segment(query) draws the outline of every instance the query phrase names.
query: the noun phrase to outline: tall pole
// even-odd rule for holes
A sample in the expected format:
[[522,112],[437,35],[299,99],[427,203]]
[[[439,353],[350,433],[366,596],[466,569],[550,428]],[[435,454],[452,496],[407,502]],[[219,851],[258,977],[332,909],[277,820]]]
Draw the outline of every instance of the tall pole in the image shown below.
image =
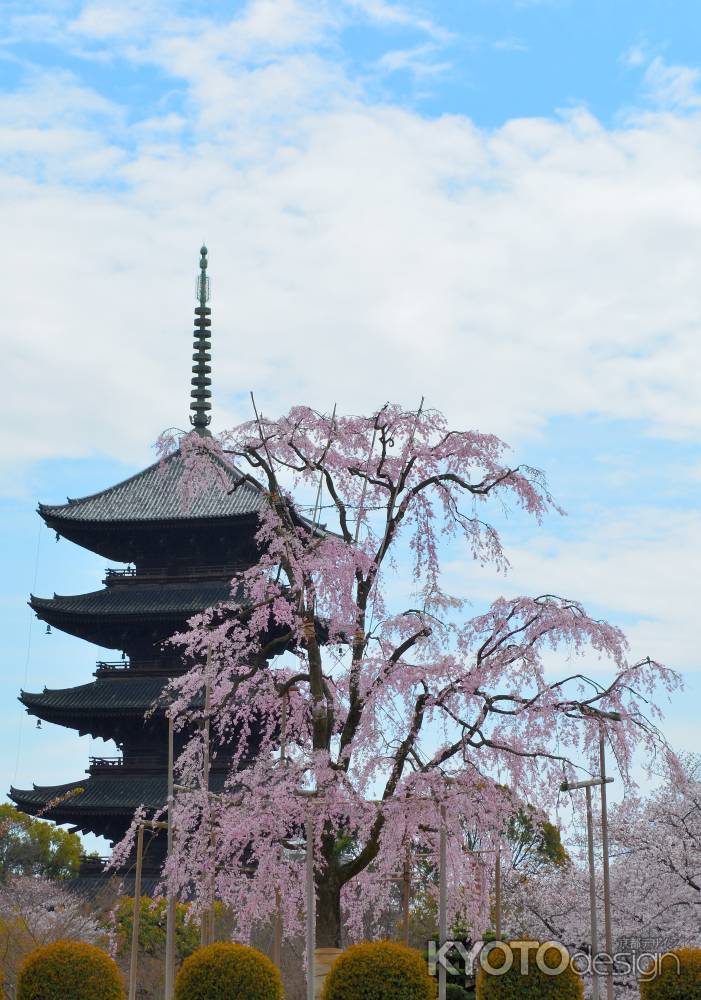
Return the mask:
[[272,960],[277,967],[280,968],[282,959],[282,903],[280,890],[276,887],[275,894],[275,913]]
[[614,1000],[614,990],[612,960],[613,952],[613,943],[610,890],[609,859],[609,845],[608,832],[606,776],[605,747],[605,732],[602,726],[600,732],[599,747],[601,788],[603,875],[604,902],[605,940],[606,951],[608,956],[606,980],[607,990],[607,1000]]
[[[594,850],[594,835],[591,786],[586,786],[586,801],[589,869],[590,881],[590,923],[592,964],[598,948],[598,938],[597,915],[595,859]],[[599,1000],[599,981],[598,976],[592,965],[592,1000]]]
[[501,853],[499,847],[496,851],[495,870],[495,926],[496,940],[500,942],[502,931],[502,887],[501,864]]
[[403,874],[403,897],[402,901],[403,915],[403,942],[405,946],[409,946],[410,916],[410,900],[411,878],[411,869],[410,865],[411,861],[410,847],[407,843]]
[[307,966],[307,1000],[314,1000],[315,986],[315,960],[316,932],[315,924],[316,910],[314,871],[314,827],[311,807],[307,813],[306,828],[306,944]]
[[210,905],[209,914],[208,943],[211,944],[215,942],[216,918],[216,853],[217,849],[216,836],[216,831],[213,821],[212,823],[210,833],[211,863],[212,867],[210,877]]
[[[211,806],[209,800],[210,741],[211,686],[211,669],[212,652],[210,643],[207,650],[205,689],[205,698],[203,732],[203,763],[202,788],[206,796],[206,807],[210,825],[210,863],[214,865],[214,860],[211,856]],[[207,911],[202,911],[200,940],[202,948],[210,943],[210,928],[212,899],[210,894],[210,906]]]
[[136,983],[139,939],[141,900],[141,889],[143,858],[144,825],[139,822],[137,837],[137,852],[132,921],[132,934],[129,979],[129,989],[128,1000],[136,1000]]
[[286,762],[286,744],[287,722],[288,698],[288,693],[287,691],[282,695],[281,716],[280,739],[280,763],[283,764]]
[[[273,961],[280,969],[282,961],[282,939],[283,935],[282,914],[282,901],[280,889],[276,886],[275,895],[276,900],[273,936]],[[288,692],[286,691],[282,694],[280,736],[280,755],[279,759],[282,766],[286,765],[286,738],[287,726]]]
[[[447,845],[446,822],[446,806],[441,804],[440,813],[439,856],[439,949],[443,946],[447,940],[448,935],[447,928]],[[445,963],[440,963],[438,971],[438,1000],[446,1000],[447,982]]]
[[[167,891],[166,942],[165,959],[165,1000],[173,1000],[175,961],[175,943],[176,899],[169,880]],[[172,856],[174,848],[174,727],[173,718],[169,714],[168,721],[168,810],[167,843],[168,858]]]

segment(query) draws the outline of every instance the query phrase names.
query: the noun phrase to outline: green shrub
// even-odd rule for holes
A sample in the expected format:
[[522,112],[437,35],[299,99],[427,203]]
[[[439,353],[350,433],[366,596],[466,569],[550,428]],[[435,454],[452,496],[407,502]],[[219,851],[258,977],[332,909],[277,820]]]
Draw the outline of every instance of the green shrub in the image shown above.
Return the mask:
[[[516,1000],[521,997],[530,1000],[582,1000],[584,995],[582,979],[568,961],[564,970],[555,976],[542,971],[536,961],[537,952],[535,948],[529,949],[526,975],[521,972],[521,948],[513,948],[513,963],[506,973],[499,975],[488,973],[480,965],[477,976],[476,993],[478,1000]],[[551,948],[543,954],[543,964],[552,969],[558,968],[564,959],[559,949]],[[486,964],[497,970],[504,965],[506,958],[503,949],[496,949],[486,957]]]
[[[640,983],[640,993],[643,1000],[701,1000],[701,949],[691,948],[681,948],[663,957],[660,967],[654,977],[649,979],[643,978]],[[648,974],[654,974],[654,967],[648,969]]]
[[102,950],[92,945],[81,942],[66,940],[39,947],[29,954],[21,967],[18,979],[17,1000],[123,1000],[124,993],[123,981],[115,962]]
[[[167,903],[164,899],[155,900],[142,895],[140,909],[139,940],[139,949],[143,954],[163,957],[166,941]],[[177,902],[176,907],[175,939],[177,960],[183,960],[199,948],[200,930],[198,922],[187,920],[189,905]],[[132,938],[134,901],[132,897],[122,897],[117,906],[115,916],[115,924],[118,958],[130,956]]]
[[282,983],[278,969],[265,955],[253,948],[244,945],[227,943],[216,943],[197,950],[185,960],[177,976],[175,987],[175,1000],[283,1000]]
[[393,942],[384,941],[352,945],[336,959],[325,981],[321,1000],[434,1000],[436,993],[436,981],[428,975],[426,963],[418,951]]
[[449,983],[446,987],[446,1000],[473,1000],[474,994],[463,987],[453,983]]

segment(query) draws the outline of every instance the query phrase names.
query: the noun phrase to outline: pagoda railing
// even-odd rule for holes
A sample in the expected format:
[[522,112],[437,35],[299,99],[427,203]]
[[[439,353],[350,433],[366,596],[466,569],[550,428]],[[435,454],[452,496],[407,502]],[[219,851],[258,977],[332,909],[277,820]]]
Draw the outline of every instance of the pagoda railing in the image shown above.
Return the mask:
[[97,661],[94,675],[98,677],[111,676],[133,676],[140,673],[147,674],[162,674],[166,676],[174,676],[184,671],[184,666],[178,661],[162,659],[141,659],[133,662],[125,661]]
[[126,757],[89,757],[89,769],[92,774],[96,771],[135,770],[143,769],[163,771],[164,764],[163,757],[151,755],[130,755]]
[[197,566],[187,566],[123,568],[106,568],[104,581],[107,585],[132,581],[167,581],[201,579],[219,579],[226,578],[231,579],[240,567],[229,565],[201,565]]
[[90,769],[105,769],[120,768],[124,766],[124,761],[122,757],[91,757],[89,759],[89,765]]
[[110,859],[109,856],[102,856],[81,854],[80,859],[81,867],[97,869],[98,865],[103,868],[107,865]]

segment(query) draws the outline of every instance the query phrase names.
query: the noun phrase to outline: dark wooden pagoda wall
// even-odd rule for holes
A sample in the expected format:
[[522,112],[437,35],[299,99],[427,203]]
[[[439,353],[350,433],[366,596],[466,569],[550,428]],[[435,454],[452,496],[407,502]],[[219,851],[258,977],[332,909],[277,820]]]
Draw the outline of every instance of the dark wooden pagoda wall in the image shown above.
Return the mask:
[[[230,595],[230,581],[235,570],[250,564],[251,542],[223,544],[224,525],[201,530],[202,547],[191,525],[181,536],[172,525],[164,531],[154,524],[152,547],[142,546],[144,553],[160,553],[161,546],[171,554],[171,563],[155,565],[145,557],[143,563],[107,570],[102,591],[74,599],[66,598],[68,609],[43,607],[37,613],[55,627],[121,653],[124,659],[97,666],[95,690],[107,679],[128,685],[140,677],[162,678],[163,684],[186,669],[172,646],[163,643],[174,633],[185,629],[189,616]],[[78,795],[53,813],[56,822],[69,822],[82,831],[105,837],[112,842],[119,841],[127,831],[135,808],[143,801],[144,788],[161,799],[145,805],[161,806],[165,803],[167,784],[167,727],[163,711],[157,711],[145,719],[141,713],[101,709],[98,720],[72,713],[70,703],[42,717],[61,725],[116,741],[119,755],[90,759],[85,795]],[[185,613],[157,613],[165,598],[185,588],[192,596],[193,606]],[[218,759],[214,757],[212,780],[222,782],[231,749],[223,749]],[[110,602],[115,597],[130,610],[126,614],[109,614]],[[151,859],[163,860],[162,837],[150,850]],[[229,536],[238,535],[244,525],[228,523]],[[133,788],[132,800],[125,806],[125,789]],[[161,790],[153,792],[153,777],[158,777]],[[29,707],[28,711],[42,716],[41,709]],[[30,802],[27,811],[36,811]],[[110,802],[110,795],[121,803]]]

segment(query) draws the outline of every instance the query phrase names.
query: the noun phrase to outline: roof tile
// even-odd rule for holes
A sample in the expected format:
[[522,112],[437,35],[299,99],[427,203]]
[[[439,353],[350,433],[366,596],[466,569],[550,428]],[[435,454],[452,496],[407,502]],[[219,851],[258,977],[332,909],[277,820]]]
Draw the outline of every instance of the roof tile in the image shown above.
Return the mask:
[[206,581],[197,583],[159,584],[130,584],[77,595],[56,595],[52,598],[42,598],[31,595],[30,606],[40,615],[44,612],[102,618],[119,618],[146,614],[188,617],[232,598],[231,583]]
[[135,475],[103,491],[59,505],[39,505],[39,511],[45,519],[92,522],[130,522],[188,520],[204,518],[223,518],[257,514],[261,509],[265,495],[263,489],[244,477],[238,469],[222,464],[231,480],[231,491],[227,492],[215,484],[195,497],[189,506],[184,506],[182,498],[182,481],[187,471],[179,450],[162,461],[157,462]]
[[142,715],[154,704],[169,681],[166,677],[151,676],[139,677],[135,670],[131,673],[124,671],[125,676],[117,678],[101,678],[90,683],[63,689],[44,689],[43,693],[22,692],[20,698],[23,704],[29,708],[68,712],[72,714],[109,713],[125,712]]

